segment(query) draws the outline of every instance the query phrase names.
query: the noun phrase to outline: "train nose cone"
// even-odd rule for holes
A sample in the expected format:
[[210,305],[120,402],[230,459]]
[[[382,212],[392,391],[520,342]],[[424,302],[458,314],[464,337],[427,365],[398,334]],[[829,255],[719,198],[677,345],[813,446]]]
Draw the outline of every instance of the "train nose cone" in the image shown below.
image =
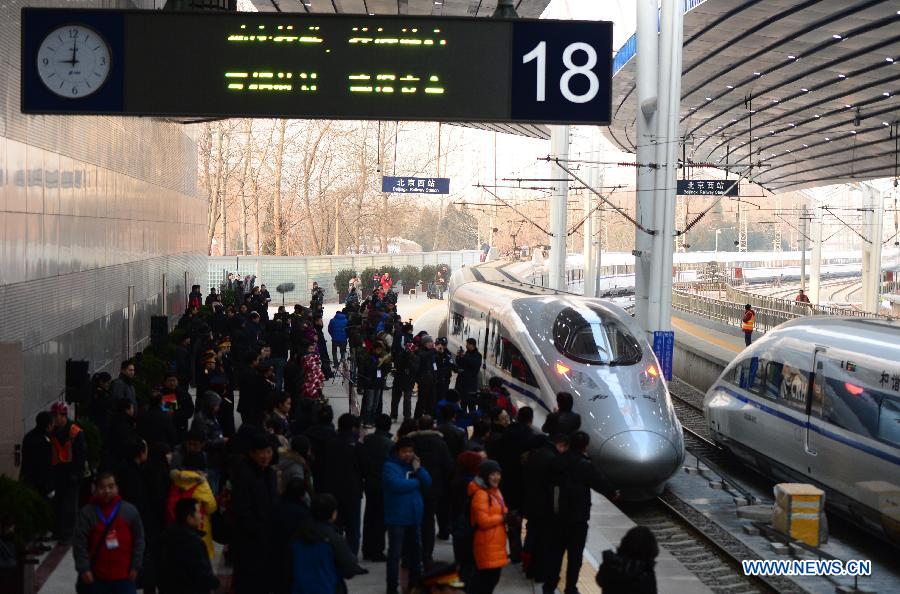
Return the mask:
[[652,431],[635,430],[620,433],[607,440],[601,447],[600,453],[601,467],[603,471],[615,485],[622,487],[637,486],[661,483],[669,478],[680,463],[680,458],[673,444],[666,438]]

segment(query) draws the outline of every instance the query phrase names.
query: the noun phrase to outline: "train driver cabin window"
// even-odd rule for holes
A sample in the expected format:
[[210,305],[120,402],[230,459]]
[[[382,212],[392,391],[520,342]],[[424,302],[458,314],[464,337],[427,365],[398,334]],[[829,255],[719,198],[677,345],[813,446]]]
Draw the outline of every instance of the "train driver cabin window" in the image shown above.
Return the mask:
[[639,363],[642,357],[642,352],[639,344],[624,325],[609,317],[600,310],[589,307],[577,311],[572,308],[566,308],[558,315],[554,325],[554,343],[560,353],[578,362],[613,365],[631,365]]

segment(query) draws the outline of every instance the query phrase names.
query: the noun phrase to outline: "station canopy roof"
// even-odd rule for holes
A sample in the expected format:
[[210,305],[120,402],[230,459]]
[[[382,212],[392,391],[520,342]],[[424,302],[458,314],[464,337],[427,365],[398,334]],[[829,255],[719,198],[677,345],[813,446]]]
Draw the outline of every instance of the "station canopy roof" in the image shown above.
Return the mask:
[[[699,163],[730,164],[730,172],[743,172],[752,160],[749,179],[775,192],[895,175],[897,123],[900,118],[900,2],[890,0],[685,0],[683,69],[680,132],[685,139],[687,160]],[[630,38],[614,58],[613,123],[603,132],[617,145],[630,153],[635,151],[635,37]]]
[[[253,5],[261,12],[285,12],[327,14],[344,14],[398,16],[464,16],[490,18],[496,8],[497,0],[252,0]],[[455,125],[542,139],[549,139],[549,130],[545,125],[492,123],[471,123],[461,122]],[[539,18],[551,0],[516,0],[515,5],[519,16],[525,18]]]

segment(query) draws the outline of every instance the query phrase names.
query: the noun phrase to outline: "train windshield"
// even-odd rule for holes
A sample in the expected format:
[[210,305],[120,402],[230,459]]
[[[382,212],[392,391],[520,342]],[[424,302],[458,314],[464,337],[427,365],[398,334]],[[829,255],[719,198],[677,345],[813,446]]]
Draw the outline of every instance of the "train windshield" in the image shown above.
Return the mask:
[[554,325],[554,340],[556,348],[564,355],[580,362],[614,365],[631,365],[639,363],[642,357],[642,351],[636,339],[630,334],[625,326],[596,309],[589,307],[578,310],[566,308],[558,316]]

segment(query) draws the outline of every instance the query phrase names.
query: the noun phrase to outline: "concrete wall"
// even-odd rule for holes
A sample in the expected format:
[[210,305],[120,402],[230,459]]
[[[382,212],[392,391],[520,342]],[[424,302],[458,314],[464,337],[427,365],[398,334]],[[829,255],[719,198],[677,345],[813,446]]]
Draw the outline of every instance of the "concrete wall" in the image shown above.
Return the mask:
[[[673,366],[673,375],[705,392],[718,378],[724,369],[736,355],[736,353],[709,343],[688,333],[676,330]],[[673,312],[676,316],[697,325],[709,328],[718,332],[742,337],[741,331],[725,324],[691,315],[683,312]]]

